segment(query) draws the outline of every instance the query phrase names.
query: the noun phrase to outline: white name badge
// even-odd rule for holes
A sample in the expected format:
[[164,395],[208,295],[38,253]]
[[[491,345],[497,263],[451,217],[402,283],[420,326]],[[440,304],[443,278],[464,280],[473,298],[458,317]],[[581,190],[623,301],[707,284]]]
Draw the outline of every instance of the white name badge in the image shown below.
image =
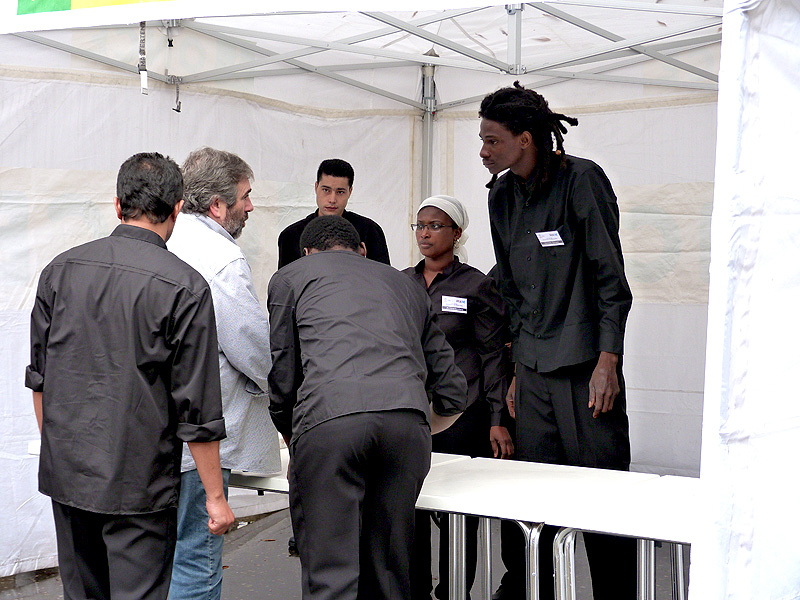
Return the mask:
[[560,235],[557,231],[547,231],[545,232],[537,232],[536,235],[539,240],[542,247],[561,246],[565,245]]
[[467,313],[467,298],[462,298],[442,295],[442,309],[444,312]]

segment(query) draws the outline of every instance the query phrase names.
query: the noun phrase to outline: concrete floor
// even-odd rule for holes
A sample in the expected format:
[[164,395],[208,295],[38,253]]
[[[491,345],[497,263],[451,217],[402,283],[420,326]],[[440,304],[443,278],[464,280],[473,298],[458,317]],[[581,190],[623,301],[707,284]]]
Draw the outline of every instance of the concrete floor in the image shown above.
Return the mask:
[[[234,511],[242,526],[226,535],[223,559],[224,576],[222,599],[227,600],[301,600],[299,559],[288,555],[287,545],[291,529],[285,496],[271,495],[260,496],[238,489],[231,501]],[[48,573],[22,574],[0,581],[0,600],[63,600],[60,578],[54,569]],[[666,600],[671,597],[671,578],[669,550],[667,545],[656,548],[656,600]],[[576,554],[576,578],[578,590],[578,600],[592,600],[588,571],[583,544],[579,542]],[[494,591],[504,570],[499,555],[499,522],[492,522],[493,558],[492,575]],[[472,594],[472,600],[484,600],[482,576],[479,568]],[[685,555],[686,577],[688,582],[688,551]],[[438,544],[438,535],[434,526],[434,544]]]

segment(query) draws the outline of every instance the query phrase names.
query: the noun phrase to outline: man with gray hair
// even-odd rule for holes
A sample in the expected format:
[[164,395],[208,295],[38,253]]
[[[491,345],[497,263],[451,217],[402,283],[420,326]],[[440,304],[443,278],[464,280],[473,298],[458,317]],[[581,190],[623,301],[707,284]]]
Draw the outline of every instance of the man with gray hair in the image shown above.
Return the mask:
[[[279,472],[280,463],[277,433],[268,414],[267,379],[271,365],[268,320],[255,292],[249,264],[235,240],[240,236],[253,205],[250,199],[252,170],[247,163],[235,154],[205,147],[191,153],[182,166],[185,187],[183,208],[168,245],[169,249],[202,274],[210,286],[216,316],[223,412],[229,437],[219,446],[226,496],[228,477],[232,469],[266,473]],[[211,599],[220,598],[222,585],[222,538],[206,535],[206,499],[191,457],[184,450],[178,516],[178,541],[174,559],[170,600]]]

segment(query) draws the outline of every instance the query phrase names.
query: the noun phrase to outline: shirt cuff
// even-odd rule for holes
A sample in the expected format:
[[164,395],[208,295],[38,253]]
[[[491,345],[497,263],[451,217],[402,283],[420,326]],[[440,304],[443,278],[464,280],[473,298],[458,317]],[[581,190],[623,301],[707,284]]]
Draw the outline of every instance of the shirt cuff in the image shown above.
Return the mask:
[[186,442],[207,442],[218,441],[226,438],[225,422],[223,418],[201,424],[179,423],[177,430],[177,437]]
[[39,392],[43,391],[44,378],[41,374],[36,371],[30,365],[26,367],[25,382],[25,386],[29,388],[35,392]]
[[599,351],[607,352],[622,355],[624,342],[624,334],[620,334],[616,332],[608,331],[599,331]]

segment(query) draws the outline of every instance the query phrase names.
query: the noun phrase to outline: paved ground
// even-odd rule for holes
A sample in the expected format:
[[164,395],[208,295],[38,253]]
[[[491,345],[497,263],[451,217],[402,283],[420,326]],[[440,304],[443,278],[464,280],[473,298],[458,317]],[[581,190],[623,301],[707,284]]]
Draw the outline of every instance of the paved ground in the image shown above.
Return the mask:
[[[285,496],[267,495],[260,497],[242,491],[231,498],[231,503],[241,524],[258,515],[266,515],[226,535],[223,560],[224,572],[222,600],[301,600],[299,559],[288,556],[287,545],[291,530]],[[13,578],[6,578],[0,590],[0,600],[63,600],[60,579],[52,569],[49,573],[21,574]],[[656,550],[657,600],[665,600],[671,597],[669,553],[665,546]],[[588,571],[582,543],[578,543],[577,570],[578,600],[591,600]],[[503,571],[498,548],[493,549],[493,590]],[[482,594],[483,586],[479,569],[472,595],[473,600],[486,600]],[[492,540],[499,540],[499,524],[493,523]],[[438,543],[437,537],[434,532],[434,543]],[[688,554],[685,563],[688,571]]]

